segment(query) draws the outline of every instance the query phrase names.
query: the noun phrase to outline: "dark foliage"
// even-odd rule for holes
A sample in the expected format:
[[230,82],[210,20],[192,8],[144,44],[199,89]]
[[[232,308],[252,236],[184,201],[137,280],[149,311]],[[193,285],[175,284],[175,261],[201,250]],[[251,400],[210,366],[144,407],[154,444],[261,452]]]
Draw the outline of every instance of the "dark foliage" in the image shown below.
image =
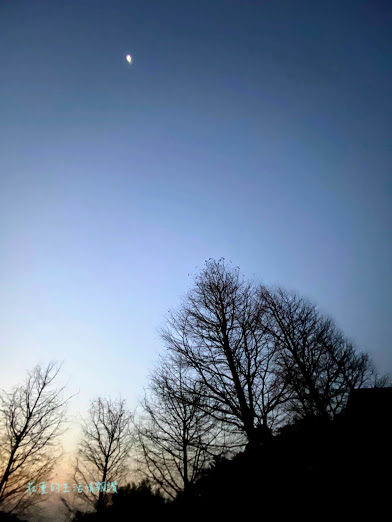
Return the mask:
[[26,522],[26,520],[24,519],[19,518],[15,515],[9,514],[4,512],[0,512],[0,522]]
[[124,487],[119,487],[117,493],[111,495],[111,505],[103,508],[98,512],[90,513],[84,513],[78,512],[73,520],[77,522],[120,521],[124,521],[142,519],[152,520],[154,517],[162,514],[166,507],[166,501],[158,490],[154,490],[148,481],[144,480],[139,484],[128,484]]
[[371,404],[371,410],[362,409],[360,414],[348,408],[333,420],[320,417],[311,417],[299,419],[281,429],[279,434],[267,440],[257,448],[249,448],[231,460],[222,459],[206,472],[193,489],[190,499],[178,498],[177,502],[184,508],[191,503],[193,512],[201,516],[204,512],[228,515],[239,510],[244,516],[256,512],[261,515],[279,517],[300,517],[313,518],[322,513],[327,516],[358,514],[367,509],[371,509],[374,516],[375,510],[387,507],[390,485],[390,475],[392,462],[390,443],[392,439],[391,409],[392,388],[383,390],[384,417],[377,418],[371,413],[380,400],[380,390],[366,390],[367,404]]
[[[322,514],[333,518],[337,516],[349,519],[370,509],[375,520],[377,510],[386,506],[389,483],[387,474],[392,462],[390,448],[392,429],[391,421],[392,387],[381,391],[377,389],[362,390],[353,392],[347,409],[333,419],[317,416],[300,418],[282,428],[278,434],[266,436],[258,447],[251,446],[231,459],[217,458],[211,467],[203,472],[199,479],[173,501],[168,502],[145,481],[138,486],[132,485],[119,489],[119,493],[113,496],[113,503],[99,514],[77,516],[75,521],[131,520],[137,517],[150,518],[165,515],[171,520],[196,519],[218,520],[224,517],[231,519],[234,513],[241,513],[241,519],[252,517],[316,519]],[[383,417],[378,417],[373,414],[381,400],[383,407]]]

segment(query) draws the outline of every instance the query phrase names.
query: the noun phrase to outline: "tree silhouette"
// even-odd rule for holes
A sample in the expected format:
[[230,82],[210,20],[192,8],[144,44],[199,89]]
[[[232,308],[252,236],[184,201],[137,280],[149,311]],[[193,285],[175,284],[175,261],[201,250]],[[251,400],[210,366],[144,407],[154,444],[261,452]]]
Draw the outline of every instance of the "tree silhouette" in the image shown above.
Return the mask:
[[[88,492],[82,490],[78,498],[82,498],[87,503],[98,510],[102,508],[108,498],[111,483],[121,484],[126,478],[130,453],[134,440],[131,430],[132,415],[126,408],[124,399],[113,400],[99,397],[91,402],[88,421],[83,422],[83,437],[79,447],[74,477],[76,483],[81,482],[88,484],[98,485],[99,492],[94,488]],[[66,505],[66,500],[62,499]]]
[[214,451],[221,451],[222,442],[220,438],[221,432],[201,406],[203,399],[199,383],[189,383],[185,367],[180,360],[171,359],[162,362],[152,377],[148,395],[146,395],[142,404],[143,413],[136,424],[138,436],[139,460],[139,469],[160,486],[167,495],[172,498],[184,491],[198,478],[201,471],[210,461]]
[[255,285],[240,279],[238,268],[231,270],[227,269],[222,258],[217,261],[209,259],[205,268],[195,279],[195,286],[188,294],[177,311],[170,312],[167,327],[162,330],[162,337],[169,352],[183,361],[193,379],[188,391],[192,393],[193,383],[200,382],[204,385],[204,401],[203,405],[212,417],[244,434],[250,443],[257,442],[262,431],[267,432],[279,418],[279,407],[286,399],[286,383],[275,369],[275,346],[269,333],[268,324],[263,323],[263,309],[260,304],[259,294]]
[[194,392],[193,387],[200,384],[203,396],[200,407],[219,423],[244,435],[249,445],[258,445],[271,435],[271,431],[296,416],[305,417],[311,415],[332,418],[344,409],[350,392],[355,388],[386,385],[389,380],[378,376],[367,354],[357,352],[352,342],[347,339],[330,318],[325,316],[311,301],[279,288],[271,289],[240,278],[239,269],[227,269],[223,258],[218,261],[210,259],[203,270],[196,277],[194,286],[185,297],[177,310],[170,311],[166,326],[161,332],[169,356],[180,360],[187,371],[188,378],[184,383],[189,398]]
[[[60,369],[55,363],[50,362],[45,369],[38,365],[28,376],[24,385],[18,386],[10,393],[2,391],[0,395],[0,497],[0,508],[10,513],[22,514],[30,507],[45,499],[44,495],[38,494],[39,483],[48,479],[56,463],[61,455],[58,439],[63,432],[62,427],[65,417],[65,410],[66,404],[70,397],[64,400],[63,395],[64,387],[57,389],[52,387]],[[32,483],[30,489],[36,493],[28,493],[28,483]]]
[[312,415],[333,418],[345,408],[349,394],[355,388],[370,386],[382,386],[387,384],[388,378],[379,378],[367,354],[357,352],[351,342],[347,340],[331,319],[323,315],[313,303],[293,293],[287,292],[281,289],[271,290],[261,286],[260,292],[266,328],[274,341],[277,366],[289,392],[288,410],[296,416],[305,417]]

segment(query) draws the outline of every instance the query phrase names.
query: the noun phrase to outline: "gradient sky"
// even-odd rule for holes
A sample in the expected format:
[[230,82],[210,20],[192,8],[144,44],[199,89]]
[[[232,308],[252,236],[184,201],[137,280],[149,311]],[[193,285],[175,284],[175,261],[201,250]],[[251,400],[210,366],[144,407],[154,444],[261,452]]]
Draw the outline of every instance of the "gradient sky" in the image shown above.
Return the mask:
[[[243,274],[265,284],[279,284],[315,300],[362,349],[369,351],[381,370],[392,371],[391,318],[392,303],[391,250],[391,103],[392,2],[339,0],[201,1],[0,0],[0,387],[8,389],[22,380],[36,362],[64,361],[62,376],[71,393],[80,392],[71,409],[76,415],[95,395],[122,395],[133,408],[162,346],[157,332],[169,308],[176,308],[206,259],[224,257],[240,267]],[[129,52],[134,59],[131,65],[124,59]]]

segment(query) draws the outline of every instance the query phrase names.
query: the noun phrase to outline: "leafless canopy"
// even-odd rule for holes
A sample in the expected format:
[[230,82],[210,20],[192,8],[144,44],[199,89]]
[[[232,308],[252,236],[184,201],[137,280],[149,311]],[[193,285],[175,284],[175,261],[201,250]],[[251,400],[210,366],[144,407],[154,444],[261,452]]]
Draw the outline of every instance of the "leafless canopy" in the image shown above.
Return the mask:
[[[38,494],[39,482],[48,480],[55,464],[61,455],[61,449],[58,443],[59,436],[63,433],[62,426],[65,419],[65,407],[69,398],[64,400],[63,395],[64,387],[54,390],[52,386],[60,370],[54,363],[49,363],[46,368],[38,366],[29,374],[25,384],[17,387],[10,394],[2,390],[0,398],[0,506],[2,510],[19,514],[46,497]],[[36,494],[28,493],[28,482],[34,483],[31,488],[36,488]]]
[[313,302],[281,289],[271,290],[261,286],[260,293],[260,300],[263,304],[265,317],[269,317],[267,329],[274,342],[277,365],[286,383],[289,394],[288,410],[300,417],[314,415],[332,418],[345,407],[350,391],[356,388],[385,385],[387,380],[378,377],[374,367],[367,354],[357,352],[353,344],[343,334],[329,317],[324,316]]
[[187,490],[188,486],[195,482],[212,458],[213,453],[221,451],[221,433],[209,415],[207,415],[201,406],[203,398],[199,384],[189,381],[186,370],[181,361],[173,359],[163,361],[153,375],[148,393],[145,397],[142,406],[143,413],[136,424],[138,436],[139,464],[139,469],[157,484],[169,497],[173,498],[179,493]]
[[167,349],[168,357],[178,358],[187,370],[188,378],[186,382],[188,396],[194,393],[192,387],[198,383],[202,385],[197,392],[204,394],[200,406],[215,420],[242,432],[250,445],[259,443],[270,434],[270,429],[296,416],[314,415],[332,418],[345,407],[349,392],[354,388],[383,384],[383,380],[378,377],[368,356],[357,352],[353,344],[344,336],[331,319],[322,314],[314,304],[296,294],[280,289],[271,289],[240,279],[238,268],[230,271],[222,260],[207,260],[206,266],[196,278],[194,287],[189,291],[178,310],[170,312],[166,326],[161,333]]
[[106,491],[110,483],[115,482],[119,485],[125,480],[128,469],[129,458],[134,439],[131,429],[132,414],[127,410],[124,399],[113,400],[99,397],[91,403],[88,421],[83,423],[83,438],[80,444],[74,478],[76,482],[92,483],[96,485],[98,481],[101,485],[99,493],[95,491],[86,493],[83,489],[80,495],[86,502],[95,507],[100,507],[109,496]]
[[267,326],[263,320],[263,309],[260,305],[259,294],[255,285],[240,279],[239,270],[228,270],[223,259],[207,261],[205,269],[196,277],[195,286],[188,294],[179,310],[170,313],[167,326],[162,332],[162,336],[170,353],[182,359],[184,365],[188,368],[195,381],[203,383],[205,404],[209,406],[209,414],[219,422],[223,422],[243,432],[250,443],[263,430],[256,430],[262,426],[267,432],[279,414],[279,405],[284,402],[286,385],[274,368],[275,362],[274,344],[271,340]]

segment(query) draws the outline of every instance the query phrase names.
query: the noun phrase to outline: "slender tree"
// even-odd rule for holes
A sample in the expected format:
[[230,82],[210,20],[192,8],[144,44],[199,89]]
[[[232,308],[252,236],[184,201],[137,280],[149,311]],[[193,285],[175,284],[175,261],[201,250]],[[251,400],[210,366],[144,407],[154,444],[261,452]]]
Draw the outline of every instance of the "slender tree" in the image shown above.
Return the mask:
[[213,455],[221,452],[223,444],[221,431],[210,416],[206,414],[202,407],[203,396],[201,392],[200,383],[194,383],[187,382],[188,378],[186,370],[181,361],[173,359],[163,361],[152,377],[149,389],[142,404],[142,414],[136,424],[138,436],[139,460],[139,468],[146,476],[154,481],[169,497],[173,498],[180,493],[187,492],[188,488],[197,480],[201,472],[211,461]]
[[45,499],[45,495],[39,494],[39,487],[49,479],[54,466],[58,461],[61,455],[61,447],[59,443],[59,436],[64,432],[62,428],[65,420],[66,404],[70,397],[64,400],[63,395],[65,387],[57,388],[53,386],[60,369],[55,363],[51,362],[44,368],[38,365],[28,376],[24,385],[19,386],[9,393],[2,390],[0,397],[0,508],[10,513],[21,514],[34,505]]
[[79,447],[75,470],[74,479],[76,483],[92,484],[91,489],[87,492],[82,487],[79,497],[98,510],[105,504],[105,499],[109,497],[110,488],[111,484],[121,484],[125,481],[128,470],[130,452],[135,439],[131,430],[132,413],[127,410],[124,399],[113,400],[99,397],[91,402],[88,421],[83,422],[83,437]]

